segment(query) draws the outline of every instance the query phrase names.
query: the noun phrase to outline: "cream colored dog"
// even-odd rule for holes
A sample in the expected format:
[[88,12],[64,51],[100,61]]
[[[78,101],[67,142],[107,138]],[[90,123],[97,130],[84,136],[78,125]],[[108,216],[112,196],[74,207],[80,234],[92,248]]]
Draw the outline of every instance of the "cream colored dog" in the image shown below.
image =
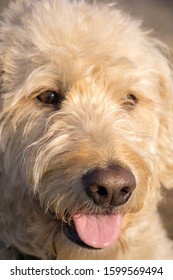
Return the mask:
[[160,199],[160,185],[170,188],[173,184],[173,86],[171,72],[168,62],[163,53],[164,46],[141,29],[138,21],[133,20],[118,10],[108,5],[88,4],[83,1],[55,0],[18,0],[10,5],[3,15],[0,28],[0,209],[0,259],[15,259],[27,255],[44,259],[173,259],[172,245],[162,227],[157,211],[157,206]]

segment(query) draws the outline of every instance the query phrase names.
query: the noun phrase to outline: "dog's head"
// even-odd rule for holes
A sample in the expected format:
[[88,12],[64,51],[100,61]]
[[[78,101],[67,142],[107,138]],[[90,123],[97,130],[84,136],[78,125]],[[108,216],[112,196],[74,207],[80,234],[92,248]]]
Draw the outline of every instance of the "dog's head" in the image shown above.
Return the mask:
[[4,16],[0,31],[1,77],[0,116],[0,147],[2,162],[2,173],[7,174],[12,185],[18,186],[18,190],[32,198],[33,204],[41,215],[37,215],[33,210],[31,221],[34,225],[34,242],[44,241],[42,249],[47,254],[59,258],[108,258],[121,252],[129,223],[134,227],[133,221],[137,215],[155,208],[158,200],[160,183],[167,187],[172,186],[172,123],[173,118],[172,109],[172,81],[171,72],[168,62],[162,53],[163,46],[140,29],[139,23],[108,7],[89,5],[82,2],[45,0],[41,1],[19,1],[11,6]]

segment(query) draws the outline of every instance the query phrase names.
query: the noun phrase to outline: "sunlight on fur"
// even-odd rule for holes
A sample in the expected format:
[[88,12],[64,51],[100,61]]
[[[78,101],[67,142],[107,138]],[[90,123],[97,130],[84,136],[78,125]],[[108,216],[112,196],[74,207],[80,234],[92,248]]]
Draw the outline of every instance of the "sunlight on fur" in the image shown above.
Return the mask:
[[1,196],[0,207],[0,259],[17,259],[22,255],[35,257],[41,259],[173,259],[172,243],[168,238],[158,215],[157,206],[161,198],[160,187],[173,188],[173,86],[171,68],[168,61],[166,47],[141,28],[139,21],[133,19],[119,10],[116,5],[89,3],[84,1],[56,0],[18,0],[12,2],[3,14],[0,24],[0,192]]

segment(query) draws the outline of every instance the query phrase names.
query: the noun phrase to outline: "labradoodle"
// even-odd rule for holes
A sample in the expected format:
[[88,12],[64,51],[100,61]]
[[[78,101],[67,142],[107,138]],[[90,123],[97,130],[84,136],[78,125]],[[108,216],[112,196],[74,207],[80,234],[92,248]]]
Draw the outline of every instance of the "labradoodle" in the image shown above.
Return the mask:
[[139,21],[134,20],[113,6],[72,0],[18,0],[12,2],[2,16],[0,27],[0,211],[0,259],[36,258],[43,259],[173,259],[172,243],[167,237],[159,218],[157,206],[161,198],[161,185],[171,189],[173,184],[173,86],[171,70],[165,54],[166,47],[141,28]]

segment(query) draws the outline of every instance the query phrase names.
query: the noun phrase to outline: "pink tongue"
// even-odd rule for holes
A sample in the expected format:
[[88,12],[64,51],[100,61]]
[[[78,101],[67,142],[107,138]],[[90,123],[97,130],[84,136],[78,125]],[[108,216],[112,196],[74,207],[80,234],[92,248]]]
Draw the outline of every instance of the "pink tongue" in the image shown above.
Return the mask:
[[120,215],[91,215],[77,214],[73,216],[73,218],[74,224],[77,232],[81,240],[86,244],[92,247],[97,248],[104,248],[109,247],[114,244],[117,240],[120,232],[122,221],[122,216]]

